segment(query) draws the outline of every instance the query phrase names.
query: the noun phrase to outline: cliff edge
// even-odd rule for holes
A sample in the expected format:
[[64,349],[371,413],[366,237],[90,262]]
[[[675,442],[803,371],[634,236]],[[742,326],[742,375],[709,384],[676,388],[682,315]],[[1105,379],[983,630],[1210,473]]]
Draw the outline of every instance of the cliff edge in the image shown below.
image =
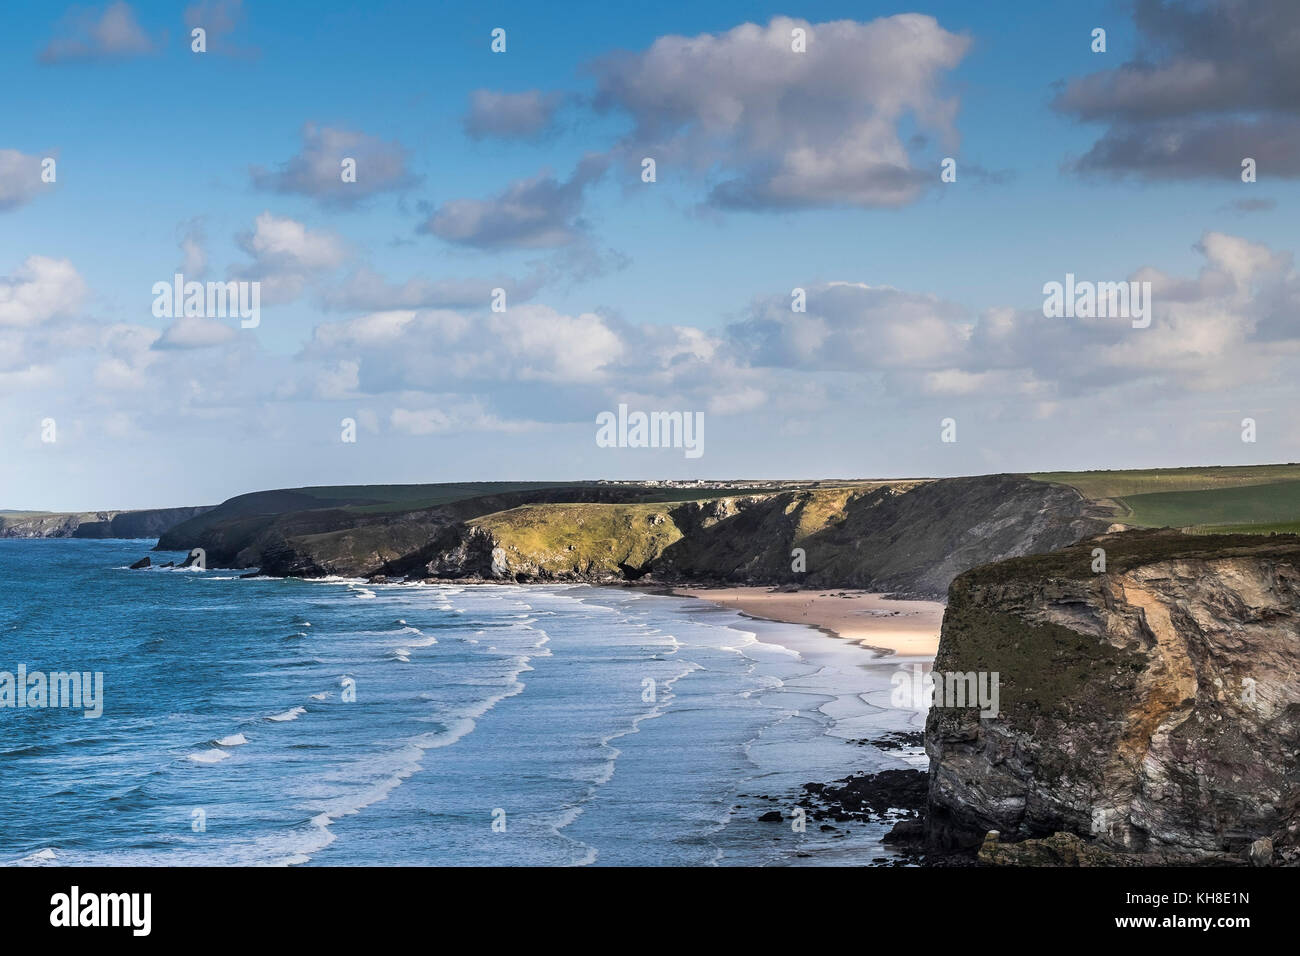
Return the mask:
[[[931,761],[926,833],[927,844],[938,850],[985,845],[980,857],[1033,863],[1057,843],[1081,840],[1107,857],[1166,862],[1300,862],[1300,536],[1191,536],[1165,530],[1104,535],[1053,553],[1004,561],[965,572],[951,583],[935,674],[978,672],[999,675],[998,713],[985,718],[973,707],[933,706],[926,725],[926,748]],[[984,840],[990,830],[999,831],[993,847]],[[1026,853],[1007,852],[1019,840]]]

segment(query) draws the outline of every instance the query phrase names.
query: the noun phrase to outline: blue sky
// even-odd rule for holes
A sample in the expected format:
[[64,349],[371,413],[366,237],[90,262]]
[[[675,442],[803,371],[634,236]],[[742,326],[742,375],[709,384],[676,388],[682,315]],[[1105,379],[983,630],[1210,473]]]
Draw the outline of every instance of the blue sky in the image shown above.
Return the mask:
[[[0,104],[0,507],[60,510],[210,503],[247,490],[284,485],[505,478],[882,476],[1292,460],[1300,430],[1293,422],[1296,146],[1293,57],[1263,48],[1296,17],[1285,3],[711,4],[492,4],[126,3],[72,6],[12,2],[0,47],[10,93]],[[1104,282],[1150,276],[1156,288],[1153,327],[1045,324],[1041,286],[1070,272]],[[178,328],[151,313],[151,287],[188,262],[201,280],[258,279],[268,300],[256,330],[223,318]],[[594,416],[617,405],[706,412],[706,453],[596,447]],[[349,151],[361,153],[356,195],[319,173]],[[478,290],[509,287],[508,313],[494,316]],[[1242,183],[1235,155],[1260,154],[1259,182]],[[793,25],[809,29],[806,53],[781,48]],[[190,52],[191,25],[207,24],[208,53]],[[809,290],[808,314],[788,314],[792,288]],[[636,161],[656,155],[658,181],[641,183]],[[938,160],[957,158],[958,182],[939,183]],[[33,179],[43,157],[57,160],[54,185]],[[1259,420],[1257,443],[1239,440],[1245,416]],[[938,440],[943,417],[958,420],[957,442]],[[340,441],[342,418],[359,421],[357,442]],[[506,53],[489,50],[494,27],[507,30]],[[1106,53],[1089,49],[1095,26],[1107,30]],[[41,441],[44,420],[57,422],[56,441]]]

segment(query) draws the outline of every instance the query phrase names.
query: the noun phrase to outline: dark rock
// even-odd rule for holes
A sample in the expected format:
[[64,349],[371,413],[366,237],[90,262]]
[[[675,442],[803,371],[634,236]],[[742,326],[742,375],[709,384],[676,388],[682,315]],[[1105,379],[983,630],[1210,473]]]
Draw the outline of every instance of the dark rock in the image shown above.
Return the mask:
[[919,770],[887,770],[876,774],[863,774],[848,777],[830,784],[805,784],[804,804],[811,808],[810,816],[814,819],[832,818],[839,822],[857,819],[881,818],[891,811],[917,814],[925,807],[928,789],[927,773]]
[[761,815],[758,819],[759,822],[780,822],[784,819],[783,814],[779,811],[770,811]]
[[924,838],[924,822],[920,819],[909,819],[900,821],[884,835],[883,842],[889,844],[920,844]]
[[887,751],[924,747],[924,731],[910,731],[908,732],[891,732],[880,737],[867,741],[859,741],[859,743],[867,743],[879,749]]
[[151,567],[152,562],[150,556],[146,556],[129,566],[131,570],[147,568]]

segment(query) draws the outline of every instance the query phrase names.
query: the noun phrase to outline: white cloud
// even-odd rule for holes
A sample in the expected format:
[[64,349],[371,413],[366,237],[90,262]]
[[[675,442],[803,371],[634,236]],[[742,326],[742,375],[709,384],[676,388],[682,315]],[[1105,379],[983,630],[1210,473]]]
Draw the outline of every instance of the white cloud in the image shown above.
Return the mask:
[[65,14],[56,30],[56,34],[40,56],[41,62],[52,63],[70,60],[131,57],[153,52],[157,45],[137,22],[134,10],[123,0],[116,0],[99,11],[74,7]]
[[0,277],[0,326],[34,326],[56,317],[69,315],[79,308],[86,296],[86,285],[70,261],[31,255],[10,278]]
[[309,278],[336,269],[347,261],[349,254],[344,242],[332,233],[310,230],[302,222],[286,217],[278,217],[264,211],[256,219],[254,229],[237,237],[238,244],[254,261],[250,264],[234,271],[239,278],[261,281],[262,285],[262,302],[288,302],[301,294]]
[[[306,195],[326,204],[346,205],[382,192],[403,189],[419,181],[407,168],[407,152],[400,143],[384,141],[362,132],[316,125],[308,122],[302,129],[302,149],[275,172],[253,166],[251,173],[254,184],[259,188],[281,193]],[[355,182],[345,182],[342,175],[344,159],[355,161]]]
[[567,181],[561,181],[547,171],[531,178],[516,180],[499,194],[486,200],[454,199],[441,204],[419,228],[450,242],[482,248],[548,248],[569,245],[583,236],[585,228],[581,215],[585,190],[603,175],[608,161],[602,157],[586,157]]
[[[864,23],[845,20],[814,24],[802,19],[775,17],[765,27],[748,22],[723,33],[660,37],[645,53],[616,53],[601,58],[591,67],[597,78],[596,108],[630,114],[636,126],[620,148],[638,165],[643,156],[657,157],[661,168],[686,163],[702,172],[720,168],[726,177],[712,188],[711,203],[734,208],[775,208],[797,206],[896,206],[916,200],[924,183],[937,181],[937,167],[918,168],[904,143],[901,126],[908,117],[920,128],[954,142],[957,99],[942,97],[939,88],[947,72],[958,66],[971,40],[944,30],[932,16],[901,14]],[[792,32],[806,31],[806,53],[792,51]]]

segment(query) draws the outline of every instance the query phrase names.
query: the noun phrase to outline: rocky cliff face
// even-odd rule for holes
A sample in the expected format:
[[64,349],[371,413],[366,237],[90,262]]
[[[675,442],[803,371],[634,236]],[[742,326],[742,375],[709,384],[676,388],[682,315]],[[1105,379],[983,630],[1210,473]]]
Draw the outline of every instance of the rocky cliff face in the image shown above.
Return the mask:
[[1084,500],[1074,489],[1011,475],[855,484],[685,500],[664,499],[660,489],[586,486],[529,489],[465,497],[420,510],[377,511],[361,503],[289,491],[245,495],[169,530],[159,541],[159,550],[205,549],[210,567],[260,568],[265,574],[303,576],[330,575],[604,583],[631,581],[799,584],[814,587],[857,587],[925,597],[942,597],[955,574],[981,563],[1058,548],[1108,527],[1110,513]]
[[0,537],[17,538],[153,538],[158,537],[175,525],[211,510],[211,506],[151,509],[133,511],[111,511],[76,513],[47,513],[25,514],[14,517],[0,515]]
[[[1268,837],[1285,863],[1300,860],[1300,537],[1189,536],[1163,531],[1108,535],[1055,553],[978,568],[956,578],[951,587],[935,671],[999,673],[999,714],[985,719],[972,708],[934,707],[929,714],[925,737],[931,765],[927,836],[934,848],[977,845],[988,830],[999,830],[1002,843],[1061,834],[1083,837],[1090,846],[1119,853],[1205,860],[1244,853],[1252,842]],[[1100,552],[1105,550],[1105,571],[1096,571]]]
[[[1071,489],[1008,475],[880,485],[869,490],[802,491],[721,498],[677,504],[609,506],[574,504],[515,509],[467,522],[462,531],[436,543],[425,556],[423,572],[436,577],[507,577],[519,581],[548,580],[605,582],[647,578],[660,581],[806,585],[810,587],[858,587],[924,597],[942,597],[954,575],[977,564],[1058,548],[1105,529],[1111,520]],[[497,552],[499,568],[489,573],[487,554]]]

